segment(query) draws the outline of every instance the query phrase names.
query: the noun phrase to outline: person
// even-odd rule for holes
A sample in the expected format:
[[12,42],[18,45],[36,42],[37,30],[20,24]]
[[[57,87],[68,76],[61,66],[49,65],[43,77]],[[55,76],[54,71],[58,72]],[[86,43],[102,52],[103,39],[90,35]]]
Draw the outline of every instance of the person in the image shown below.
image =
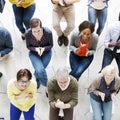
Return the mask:
[[37,88],[39,88],[41,84],[46,87],[47,83],[47,74],[45,69],[48,65],[51,59],[52,55],[53,40],[52,33],[48,28],[44,27],[42,27],[42,23],[41,23],[40,19],[36,18],[32,18],[34,19],[31,19],[30,24],[30,28],[26,33],[25,38],[26,36],[26,44],[28,49],[30,50],[29,55],[31,62],[35,70],[35,73],[34,74],[36,78],[37,84]]
[[[69,41],[68,40],[68,36],[73,29],[74,29],[75,23],[75,16],[74,3],[81,1],[79,0],[51,0],[54,5],[53,6],[52,21],[53,27],[55,30],[58,36],[58,45],[61,46],[62,46],[63,43],[66,46],[68,46]],[[67,25],[65,29],[66,30],[62,30],[61,25],[60,27],[61,20],[64,16]]]
[[56,73],[55,77],[53,77],[53,79],[48,82],[47,86],[49,102],[50,106],[49,115],[49,120],[59,120],[60,116],[59,115],[59,111],[62,109],[64,113],[64,120],[73,120],[73,114],[74,106],[76,106],[78,102],[78,84],[75,78],[69,75],[69,74],[66,68],[62,67],[64,68],[59,68]]
[[21,33],[21,37],[24,41],[25,39],[25,34],[26,30],[30,28],[29,24],[30,20],[33,16],[35,11],[36,6],[35,5],[35,1],[33,0],[8,0],[14,5],[12,5],[15,18],[16,25],[19,30]]
[[103,30],[104,27],[107,19],[108,9],[108,1],[110,0],[88,0],[88,20],[95,24],[96,24],[97,18],[98,20],[98,27],[96,32],[99,36]]
[[101,71],[106,65],[112,64],[111,63],[115,57],[115,59],[118,67],[119,73],[119,77],[120,75],[120,48],[119,50],[120,42],[120,17],[119,20],[112,23],[113,24],[108,25],[107,29],[106,30],[104,41],[104,46],[105,46],[103,58]]
[[[3,65],[3,60],[4,62],[6,58],[7,59],[10,55],[11,51],[12,53],[13,48],[13,44],[10,32],[5,28],[4,27],[0,27],[0,62],[1,60]],[[0,77],[2,77],[3,73],[1,71],[0,73]]]
[[26,120],[34,120],[34,115],[35,107],[37,92],[37,86],[36,81],[32,79],[32,75],[30,71],[29,70],[25,68],[26,69],[21,69],[18,71],[15,79],[12,79],[8,82],[7,89],[8,98],[10,99],[10,120],[19,120],[20,118],[22,112],[24,116],[24,118]]
[[94,24],[88,21],[84,21],[79,25],[78,30],[76,29],[72,32],[70,40],[70,53],[69,57],[70,65],[71,68],[70,75],[74,76],[78,81],[79,79],[82,74],[89,66],[93,60],[94,54],[95,53],[98,41],[98,38],[97,34],[93,33],[94,31]]
[[90,101],[92,108],[93,112],[94,120],[111,120],[112,114],[112,106],[113,102],[117,107],[118,103],[118,100],[116,95],[119,90],[120,86],[120,78],[117,73],[117,71],[114,66],[110,64],[111,65],[107,65],[101,72],[97,77],[95,77],[93,81],[90,85],[88,89],[88,94],[90,94]]

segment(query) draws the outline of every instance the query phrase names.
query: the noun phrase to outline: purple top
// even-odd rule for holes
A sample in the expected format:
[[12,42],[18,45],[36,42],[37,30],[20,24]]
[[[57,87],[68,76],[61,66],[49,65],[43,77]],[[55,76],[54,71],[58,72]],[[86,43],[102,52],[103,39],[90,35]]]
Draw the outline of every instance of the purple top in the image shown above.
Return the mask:
[[53,46],[53,39],[52,32],[47,28],[43,27],[43,35],[40,41],[37,41],[35,37],[33,36],[32,31],[31,29],[28,30],[25,37],[26,39],[26,44],[28,49],[32,52],[33,52],[37,53],[35,49],[37,47],[44,47],[45,49],[43,53],[43,54],[50,50]]

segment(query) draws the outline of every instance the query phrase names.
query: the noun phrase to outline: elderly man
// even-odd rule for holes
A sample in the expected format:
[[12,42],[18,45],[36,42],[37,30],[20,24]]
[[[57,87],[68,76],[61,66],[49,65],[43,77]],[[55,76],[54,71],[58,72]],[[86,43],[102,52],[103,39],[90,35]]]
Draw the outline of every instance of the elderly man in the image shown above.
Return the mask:
[[67,69],[63,68],[61,68],[57,70],[56,75],[53,79],[49,81],[47,85],[48,93],[49,103],[50,105],[49,120],[59,120],[60,116],[59,118],[59,113],[60,109],[62,109],[64,114],[64,120],[73,120],[73,110],[74,106],[76,106],[78,102],[78,84],[76,79],[71,76],[69,76]]
[[[0,60],[4,60],[4,58],[7,58],[9,53],[13,50],[13,45],[11,36],[8,30],[2,27],[0,27]],[[0,77],[2,77],[2,73],[0,71]]]

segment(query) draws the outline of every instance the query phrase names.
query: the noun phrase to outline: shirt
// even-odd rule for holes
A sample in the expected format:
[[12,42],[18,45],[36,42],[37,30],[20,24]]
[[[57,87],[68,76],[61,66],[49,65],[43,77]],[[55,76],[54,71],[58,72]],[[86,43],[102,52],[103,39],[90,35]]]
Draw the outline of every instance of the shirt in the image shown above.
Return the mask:
[[[110,42],[116,42],[120,35],[120,21],[117,21],[109,25],[107,29],[106,30],[104,41],[105,48],[109,49],[113,51],[114,47],[110,47],[108,46]],[[117,50],[117,53],[120,53],[120,51]]]
[[77,105],[78,101],[78,84],[76,79],[71,76],[70,77],[70,81],[69,85],[65,90],[61,90],[61,89],[58,84],[56,78],[52,78],[54,79],[48,81],[47,87],[48,91],[48,95],[50,106],[53,108],[55,108],[55,104],[57,100],[58,99],[64,102],[65,103],[66,103],[70,104],[72,108],[76,105]]
[[[7,90],[8,98],[9,98],[11,103],[15,106],[22,111],[29,111],[30,108],[35,104],[37,95],[37,85],[35,80],[30,80],[30,84],[29,85],[26,89],[22,91],[17,88],[14,82],[16,80],[14,79],[13,79],[9,81],[7,86]],[[18,99],[16,101],[15,96],[23,93],[24,92],[30,93],[34,96],[32,98]]]
[[11,36],[8,30],[4,28],[0,27],[0,52],[1,56],[3,56],[9,53],[13,50],[13,45]]
[[52,33],[49,29],[44,27],[43,30],[43,35],[40,41],[37,41],[35,37],[33,36],[32,31],[31,29],[28,30],[25,36],[26,38],[26,44],[28,49],[32,52],[36,53],[38,52],[34,49],[37,47],[44,47],[45,49],[43,53],[43,54],[49,51],[49,49],[50,51],[53,46],[53,40]]

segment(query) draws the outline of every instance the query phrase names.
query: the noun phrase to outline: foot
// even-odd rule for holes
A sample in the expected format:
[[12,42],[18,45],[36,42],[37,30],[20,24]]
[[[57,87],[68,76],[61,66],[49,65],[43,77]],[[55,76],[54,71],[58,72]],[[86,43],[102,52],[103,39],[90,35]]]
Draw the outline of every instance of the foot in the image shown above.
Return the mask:
[[25,40],[25,34],[22,34],[21,36],[22,40]]
[[62,46],[64,39],[64,35],[62,35],[58,37],[58,45],[61,46]]
[[68,45],[69,42],[68,37],[64,36],[64,41],[63,41],[65,46],[69,46]]
[[0,72],[0,78],[1,78],[3,74]]

